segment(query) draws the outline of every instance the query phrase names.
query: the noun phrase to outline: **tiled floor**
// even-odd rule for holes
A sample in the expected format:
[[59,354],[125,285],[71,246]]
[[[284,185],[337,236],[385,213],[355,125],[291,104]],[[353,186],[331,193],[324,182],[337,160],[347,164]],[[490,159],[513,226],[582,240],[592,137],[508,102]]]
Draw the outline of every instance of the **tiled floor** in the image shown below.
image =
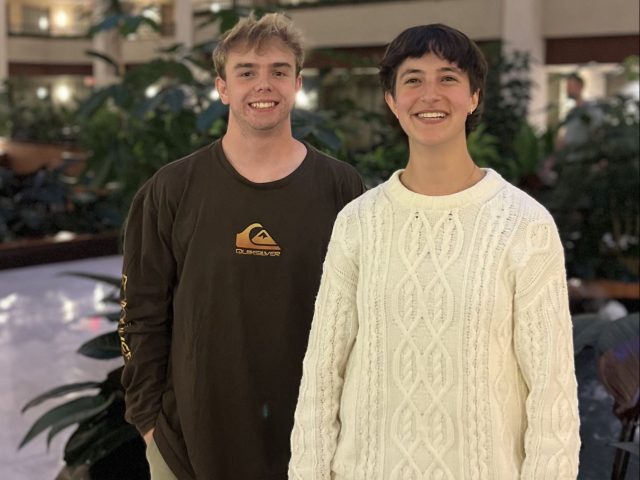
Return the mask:
[[21,415],[20,410],[25,403],[38,394],[62,384],[80,381],[102,380],[107,372],[116,366],[121,360],[104,361],[89,359],[74,352],[85,341],[97,335],[114,329],[115,325],[98,317],[96,313],[113,310],[114,305],[104,305],[100,300],[112,287],[84,279],[59,275],[63,272],[79,271],[120,277],[121,257],[113,256],[79,261],[0,271],[0,478],[15,480],[53,480],[63,465],[62,452],[65,443],[73,428],[69,428],[58,435],[47,450],[46,434],[42,434],[18,451],[17,446],[34,421],[44,412],[59,402],[55,400],[46,402]]

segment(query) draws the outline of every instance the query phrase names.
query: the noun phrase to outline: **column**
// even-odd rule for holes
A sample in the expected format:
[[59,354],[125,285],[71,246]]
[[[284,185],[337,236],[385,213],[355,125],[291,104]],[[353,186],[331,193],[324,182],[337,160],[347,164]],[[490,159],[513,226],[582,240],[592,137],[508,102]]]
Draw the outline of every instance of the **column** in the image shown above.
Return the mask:
[[[120,71],[124,69],[122,57],[122,45],[123,39],[121,38],[117,28],[97,33],[92,37],[92,50],[108,55],[118,63]],[[97,87],[105,86],[118,82],[118,76],[113,66],[102,60],[98,59],[92,59],[93,76]],[[108,1],[104,0],[93,0],[93,20],[94,24],[102,20],[109,15],[108,8]]]
[[175,12],[175,23],[176,21],[175,38],[176,42],[182,44],[187,48],[191,48],[193,45],[194,32],[193,19],[193,9],[191,0],[175,0],[174,4]]
[[515,50],[529,52],[531,61],[530,77],[533,83],[531,93],[528,118],[529,123],[540,130],[545,129],[547,117],[546,113],[548,104],[547,93],[547,76],[545,66],[545,41],[542,30],[542,14],[543,2],[536,0],[504,0],[503,7],[503,22],[502,29],[503,51],[507,52]]
[[7,5],[6,0],[0,0],[0,82],[4,81],[8,76],[8,66],[9,62],[8,55],[8,28]]

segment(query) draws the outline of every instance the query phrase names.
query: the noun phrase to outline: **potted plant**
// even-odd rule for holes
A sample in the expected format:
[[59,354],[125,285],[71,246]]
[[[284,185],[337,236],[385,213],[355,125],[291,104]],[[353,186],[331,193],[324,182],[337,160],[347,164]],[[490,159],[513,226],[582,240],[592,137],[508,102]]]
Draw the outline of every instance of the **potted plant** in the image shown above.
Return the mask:
[[[118,367],[107,374],[106,378],[101,381],[87,381],[58,386],[30,400],[23,408],[23,412],[46,401],[56,400],[75,393],[75,398],[66,401],[47,411],[35,421],[20,443],[20,448],[47,430],[47,446],[60,431],[70,427],[75,427],[64,448],[65,468],[58,478],[73,478],[85,480],[108,480],[116,478],[126,478],[130,480],[146,480],[150,477],[146,461],[144,442],[134,427],[124,420],[124,392],[120,379],[122,367]],[[100,335],[84,343],[78,350],[79,354],[98,360],[120,358],[119,340],[115,329],[111,332]],[[73,272],[67,274],[105,283],[115,287],[102,301],[108,304],[119,306],[119,278]],[[99,315],[115,324],[119,318],[119,309],[111,313]]]
[[[621,95],[599,102],[601,117],[598,122],[586,126],[589,132],[586,142],[567,146],[555,154],[558,176],[554,187],[544,201],[554,215],[564,242],[569,275],[585,280],[606,279],[638,283],[638,270],[640,227],[640,207],[638,201],[638,193],[640,189],[639,122],[639,101]],[[586,122],[591,117],[584,115]]]

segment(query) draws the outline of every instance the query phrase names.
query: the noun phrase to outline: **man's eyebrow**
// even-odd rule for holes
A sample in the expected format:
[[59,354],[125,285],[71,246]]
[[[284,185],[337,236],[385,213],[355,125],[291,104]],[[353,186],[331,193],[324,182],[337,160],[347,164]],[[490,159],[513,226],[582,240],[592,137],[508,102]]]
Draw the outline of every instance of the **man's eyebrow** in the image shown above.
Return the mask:
[[[239,63],[234,65],[233,67],[235,70],[240,69],[249,68],[253,68],[257,67],[257,64],[249,62],[245,63]],[[293,69],[293,67],[290,63],[286,62],[275,62],[270,65],[271,68],[286,68]]]

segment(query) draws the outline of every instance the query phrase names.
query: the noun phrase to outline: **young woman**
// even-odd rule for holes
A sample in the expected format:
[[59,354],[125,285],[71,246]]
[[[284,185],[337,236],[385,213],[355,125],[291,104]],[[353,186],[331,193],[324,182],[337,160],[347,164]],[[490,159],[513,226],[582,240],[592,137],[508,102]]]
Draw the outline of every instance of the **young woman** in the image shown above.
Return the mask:
[[289,474],[291,479],[379,480],[460,479],[576,479],[579,446],[577,400],[570,319],[562,247],[552,217],[542,206],[489,169],[479,169],[469,154],[465,140],[479,116],[487,67],[480,50],[463,33],[441,24],[409,28],[390,43],[379,70],[386,100],[409,140],[408,166],[348,205],[337,217],[326,260],[306,357],[292,437],[292,457]]

